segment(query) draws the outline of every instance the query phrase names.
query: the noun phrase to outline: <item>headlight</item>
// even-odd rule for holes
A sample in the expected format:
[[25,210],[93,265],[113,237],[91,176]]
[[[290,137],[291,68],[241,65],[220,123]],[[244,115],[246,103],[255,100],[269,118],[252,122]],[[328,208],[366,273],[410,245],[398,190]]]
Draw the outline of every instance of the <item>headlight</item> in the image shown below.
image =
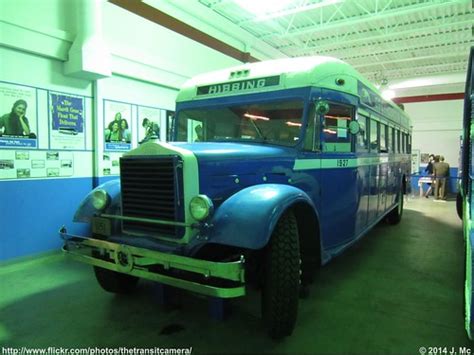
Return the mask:
[[92,194],[92,204],[94,208],[98,210],[102,210],[106,208],[110,200],[110,198],[108,194],[105,190],[101,189],[96,189]]
[[210,198],[205,195],[197,195],[191,199],[190,204],[190,212],[193,218],[199,221],[201,221],[205,219],[212,214],[213,210],[213,204]]

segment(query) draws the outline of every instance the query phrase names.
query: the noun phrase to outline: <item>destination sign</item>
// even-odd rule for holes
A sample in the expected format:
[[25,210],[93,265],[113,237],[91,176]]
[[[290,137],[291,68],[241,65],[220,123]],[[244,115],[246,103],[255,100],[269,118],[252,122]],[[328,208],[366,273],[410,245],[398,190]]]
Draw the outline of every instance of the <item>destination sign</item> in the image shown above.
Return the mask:
[[205,86],[201,86],[197,88],[197,95],[207,95],[220,94],[240,92],[253,90],[260,89],[266,87],[275,86],[279,85],[280,81],[280,76],[273,76],[269,77],[259,78],[231,82],[214,84]]

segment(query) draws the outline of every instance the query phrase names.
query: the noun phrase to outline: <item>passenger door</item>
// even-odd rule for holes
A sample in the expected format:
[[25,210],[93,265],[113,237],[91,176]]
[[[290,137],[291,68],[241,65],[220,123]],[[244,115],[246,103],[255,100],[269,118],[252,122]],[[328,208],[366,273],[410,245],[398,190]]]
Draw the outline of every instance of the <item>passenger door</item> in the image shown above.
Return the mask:
[[326,245],[331,248],[342,246],[354,238],[360,191],[358,181],[357,160],[354,150],[354,136],[349,131],[349,124],[354,118],[355,110],[353,106],[329,102],[329,112],[323,116],[322,139],[322,144],[321,193],[321,206],[320,218]]
[[378,213],[379,199],[379,190],[380,170],[380,166],[378,163],[378,157],[380,144],[379,141],[379,122],[372,118],[370,120],[370,141],[369,168],[370,174],[369,181],[369,195],[368,218],[368,224],[372,223],[377,217]]
[[356,137],[355,148],[358,166],[357,167],[357,185],[359,200],[357,210],[355,231],[358,236],[368,225],[368,213],[370,190],[370,173],[369,142],[369,122],[370,124],[369,116],[361,113],[357,115],[357,121],[359,122],[360,130]]

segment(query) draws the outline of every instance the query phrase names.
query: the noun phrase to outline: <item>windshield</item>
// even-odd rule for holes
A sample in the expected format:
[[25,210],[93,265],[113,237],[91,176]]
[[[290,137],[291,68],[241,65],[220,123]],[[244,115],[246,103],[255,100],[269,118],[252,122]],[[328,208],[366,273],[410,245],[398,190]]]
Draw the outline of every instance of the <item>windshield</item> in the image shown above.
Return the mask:
[[226,107],[188,109],[180,111],[177,118],[178,129],[177,136],[178,141],[195,142],[238,141],[248,141],[265,142],[288,146],[293,146],[298,143],[303,117],[304,102],[300,100],[238,105],[230,105]]

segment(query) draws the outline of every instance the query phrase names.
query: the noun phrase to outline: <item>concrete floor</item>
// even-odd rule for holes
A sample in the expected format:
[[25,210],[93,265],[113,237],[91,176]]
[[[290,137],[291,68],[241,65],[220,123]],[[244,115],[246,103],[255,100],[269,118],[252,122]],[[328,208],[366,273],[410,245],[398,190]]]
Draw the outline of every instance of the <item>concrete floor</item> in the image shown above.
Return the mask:
[[156,302],[156,289],[151,282],[141,282],[136,293],[130,296],[117,296],[102,291],[95,280],[91,267],[68,260],[59,254],[2,266],[0,270],[0,347],[136,347],[140,348],[161,347],[193,347],[193,353],[395,353],[418,354],[419,347],[471,347],[464,330],[463,299],[464,258],[461,222],[456,215],[454,201],[436,203],[432,200],[414,198],[407,201],[402,221],[398,226],[379,225],[359,243],[321,270],[312,286],[309,298],[300,301],[299,315],[296,328],[292,336],[277,342],[266,337],[260,318],[258,294],[251,292],[247,297],[232,301],[232,314],[226,321],[217,321],[208,316],[206,299],[188,294],[184,295],[181,308],[165,309]]

